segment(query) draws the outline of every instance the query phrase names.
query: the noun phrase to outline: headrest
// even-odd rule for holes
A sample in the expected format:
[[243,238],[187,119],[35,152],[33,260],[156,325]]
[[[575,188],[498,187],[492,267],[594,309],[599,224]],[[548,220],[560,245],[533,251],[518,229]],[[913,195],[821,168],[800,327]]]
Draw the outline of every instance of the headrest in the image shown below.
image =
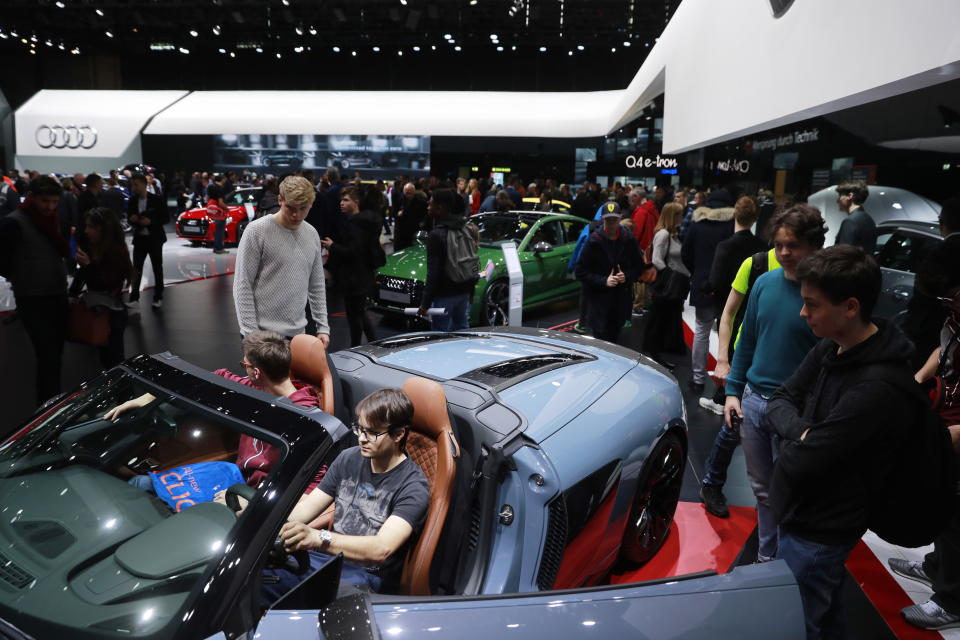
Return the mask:
[[403,385],[402,389],[410,399],[414,407],[413,426],[414,430],[435,439],[444,431],[452,431],[447,410],[445,394],[440,384],[432,380],[419,377],[411,377]]

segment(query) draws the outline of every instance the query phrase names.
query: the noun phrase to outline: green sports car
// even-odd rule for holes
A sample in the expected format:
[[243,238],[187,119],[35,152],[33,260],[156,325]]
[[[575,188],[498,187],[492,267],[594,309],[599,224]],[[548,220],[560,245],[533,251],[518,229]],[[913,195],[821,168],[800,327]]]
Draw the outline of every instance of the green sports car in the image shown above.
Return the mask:
[[[501,245],[512,241],[517,245],[524,275],[523,308],[527,309],[577,295],[581,287],[567,267],[578,238],[586,223],[584,219],[568,215],[527,211],[476,214],[469,219],[480,229],[479,257],[481,276],[475,290],[470,313],[470,325],[504,325],[508,316],[508,278]],[[426,247],[419,243],[388,256],[386,264],[378,270],[376,291],[374,295],[374,308],[385,313],[403,314],[403,308],[419,306],[426,277]]]

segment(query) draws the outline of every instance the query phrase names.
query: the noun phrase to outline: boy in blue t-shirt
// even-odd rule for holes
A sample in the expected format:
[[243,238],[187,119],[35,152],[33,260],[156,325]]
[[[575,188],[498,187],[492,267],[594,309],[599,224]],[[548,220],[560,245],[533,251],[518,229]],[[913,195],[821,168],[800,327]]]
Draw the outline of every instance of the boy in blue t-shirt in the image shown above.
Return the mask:
[[776,556],[778,540],[776,519],[769,505],[769,486],[779,446],[778,438],[766,417],[766,404],[775,391],[796,369],[817,340],[800,313],[803,304],[796,272],[799,261],[823,247],[826,229],[821,213],[811,205],[799,204],[781,213],[771,222],[771,234],[777,259],[782,267],[758,278],[749,297],[740,337],[726,384],[725,421],[732,429],[734,413],[742,420],[741,437],[751,487],[757,500],[759,549],[758,561],[768,561]]

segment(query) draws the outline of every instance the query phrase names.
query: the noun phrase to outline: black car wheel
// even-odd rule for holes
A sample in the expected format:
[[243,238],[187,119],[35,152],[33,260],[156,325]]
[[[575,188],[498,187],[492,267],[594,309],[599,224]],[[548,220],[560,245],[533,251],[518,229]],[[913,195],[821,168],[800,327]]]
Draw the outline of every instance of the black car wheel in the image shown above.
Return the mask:
[[202,246],[202,242],[200,241],[190,241],[191,248],[192,247],[200,247]]
[[621,546],[621,557],[627,564],[640,565],[650,560],[660,548],[668,536],[678,502],[683,478],[683,470],[686,458],[683,442],[677,434],[668,431],[657,445],[648,458],[640,475],[633,503]]
[[507,280],[500,279],[493,282],[488,286],[484,294],[483,301],[483,316],[488,326],[503,326],[507,325],[509,318],[509,284]]

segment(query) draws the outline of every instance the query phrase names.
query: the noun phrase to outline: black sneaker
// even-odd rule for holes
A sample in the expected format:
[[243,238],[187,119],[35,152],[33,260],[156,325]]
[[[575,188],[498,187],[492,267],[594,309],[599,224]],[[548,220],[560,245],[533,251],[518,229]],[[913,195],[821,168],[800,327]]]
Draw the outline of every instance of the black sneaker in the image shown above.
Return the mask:
[[913,561],[897,558],[888,558],[888,565],[893,572],[902,576],[922,583],[928,586],[932,586],[932,581],[923,570],[923,563],[919,561]]
[[705,384],[701,382],[697,382],[690,380],[687,384],[688,388],[697,395],[703,393]]
[[701,488],[699,495],[705,506],[707,512],[719,518],[728,518],[730,514],[728,509],[726,500],[721,488],[717,486],[704,484]]

